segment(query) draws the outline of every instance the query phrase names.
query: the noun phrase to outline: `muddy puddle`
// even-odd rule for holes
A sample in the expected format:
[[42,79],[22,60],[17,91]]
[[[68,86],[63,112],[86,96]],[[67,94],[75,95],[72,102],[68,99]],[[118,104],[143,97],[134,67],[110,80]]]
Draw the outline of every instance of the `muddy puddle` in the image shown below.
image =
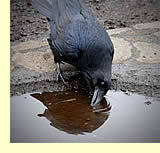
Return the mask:
[[15,143],[21,142],[25,143],[40,142],[48,143],[47,142],[118,142],[160,142],[160,101],[156,99],[151,98],[136,94],[111,91],[109,91],[106,97],[107,101],[103,100],[103,104],[93,109],[90,105],[90,99],[88,95],[85,91],[81,90],[79,91],[67,91],[56,93],[39,93],[25,94],[21,96],[15,96],[11,97],[11,101],[10,136],[11,136],[10,141]]

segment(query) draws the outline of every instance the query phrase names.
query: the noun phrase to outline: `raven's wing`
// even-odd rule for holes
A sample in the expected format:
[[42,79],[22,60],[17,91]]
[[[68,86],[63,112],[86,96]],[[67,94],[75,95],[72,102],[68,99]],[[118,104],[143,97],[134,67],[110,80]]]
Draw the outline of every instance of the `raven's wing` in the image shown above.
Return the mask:
[[39,11],[42,15],[46,16],[49,20],[48,20],[50,25],[51,31],[51,47],[56,49],[58,52],[62,52],[63,53],[64,48],[69,48],[64,45],[64,42],[66,38],[65,34],[66,28],[68,24],[72,23],[73,18],[79,14],[80,14],[81,10],[81,0],[32,0],[32,4],[35,9]]
[[92,14],[85,6],[80,0],[33,0],[32,3],[35,8],[43,15],[50,19],[49,21],[51,29],[51,40],[52,40],[51,44],[56,50],[58,52],[68,59],[75,64],[82,56],[86,51],[90,54],[90,52],[86,50],[91,50],[95,48],[101,44],[105,44],[102,42],[104,41],[110,45],[110,42],[109,37],[106,36],[105,31]]
[[[109,54],[112,55],[113,49],[112,51],[113,45],[107,33],[104,29],[98,22],[95,18],[89,17],[91,18],[85,18],[85,17],[81,15],[78,15],[74,17],[71,23],[66,26],[64,33],[64,39],[61,39],[59,41],[55,41],[56,43],[60,42],[59,44],[62,47],[61,52],[64,56],[74,62],[74,65],[80,61],[83,56],[84,55],[88,56],[88,60],[87,61],[95,54],[96,54],[98,50],[104,50],[108,53],[105,54]],[[60,41],[64,40],[61,43]]]

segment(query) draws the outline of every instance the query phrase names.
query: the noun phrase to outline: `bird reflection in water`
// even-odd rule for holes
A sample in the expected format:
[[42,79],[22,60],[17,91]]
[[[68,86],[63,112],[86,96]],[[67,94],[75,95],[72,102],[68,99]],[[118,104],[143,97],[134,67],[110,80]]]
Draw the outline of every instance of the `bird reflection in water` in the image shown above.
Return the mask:
[[75,134],[75,135],[79,134],[90,133],[97,129],[98,128],[107,120],[109,116],[109,112],[111,108],[110,104],[106,103],[105,98],[101,104],[101,105],[94,107],[94,108],[90,106],[90,99],[88,95],[85,91],[81,90],[77,91],[73,91],[69,90],[71,91],[57,92],[48,92],[40,94],[41,93],[31,94],[31,96],[37,99],[43,103],[47,108],[43,113],[44,114],[40,114],[37,116],[44,117],[45,117],[51,122],[50,125],[62,131],[64,131],[70,134]]

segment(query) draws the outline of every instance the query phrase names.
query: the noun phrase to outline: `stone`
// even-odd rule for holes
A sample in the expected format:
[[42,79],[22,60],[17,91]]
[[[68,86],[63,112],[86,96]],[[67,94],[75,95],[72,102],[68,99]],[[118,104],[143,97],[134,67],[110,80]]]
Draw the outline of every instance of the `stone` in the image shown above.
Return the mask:
[[124,32],[131,31],[131,28],[116,28],[118,29],[107,30],[108,34],[110,35],[117,34],[121,34],[119,33]]
[[10,71],[13,72],[14,72],[15,68],[15,67],[12,63],[10,66]]
[[[49,51],[46,53],[38,52],[39,51],[35,52],[21,53],[19,52],[14,55],[11,60],[17,64],[21,65],[28,69],[33,70],[31,71],[42,72],[40,73],[45,72],[54,71],[56,67],[56,65],[54,63],[54,59],[52,54],[49,49]],[[46,55],[47,54],[47,60],[44,58]]]
[[140,55],[137,59],[138,62],[145,63],[158,63],[156,64],[160,63],[160,46],[157,44],[153,43],[137,42],[138,43],[133,43],[133,44],[137,49],[140,53]]
[[156,32],[152,34],[158,37],[160,37],[160,31]]
[[150,23],[147,23],[143,24],[145,23],[139,24],[137,24],[133,26],[133,28],[140,29],[140,30],[143,29],[153,29],[158,28],[159,30],[160,26],[160,22],[158,21]]
[[131,56],[131,51],[132,47],[130,46],[129,42],[125,41],[124,39],[120,38],[111,37],[112,42],[113,41],[115,53],[114,54],[113,62],[114,64],[121,63],[126,60],[130,58]]
[[45,46],[49,45],[48,44],[48,42],[46,41],[36,41],[30,40],[32,41],[23,42],[17,45],[11,47],[12,50],[16,52],[20,51],[24,51],[25,50],[39,48]]

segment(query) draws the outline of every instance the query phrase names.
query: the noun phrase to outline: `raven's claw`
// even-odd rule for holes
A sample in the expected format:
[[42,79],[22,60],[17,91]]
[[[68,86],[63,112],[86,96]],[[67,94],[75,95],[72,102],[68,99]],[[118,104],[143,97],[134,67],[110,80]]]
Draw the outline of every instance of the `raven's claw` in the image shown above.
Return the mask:
[[61,73],[60,67],[60,63],[58,61],[57,63],[57,79],[55,80],[59,81],[59,77],[61,79],[64,84],[64,85],[68,86],[68,85],[67,81],[66,83]]

